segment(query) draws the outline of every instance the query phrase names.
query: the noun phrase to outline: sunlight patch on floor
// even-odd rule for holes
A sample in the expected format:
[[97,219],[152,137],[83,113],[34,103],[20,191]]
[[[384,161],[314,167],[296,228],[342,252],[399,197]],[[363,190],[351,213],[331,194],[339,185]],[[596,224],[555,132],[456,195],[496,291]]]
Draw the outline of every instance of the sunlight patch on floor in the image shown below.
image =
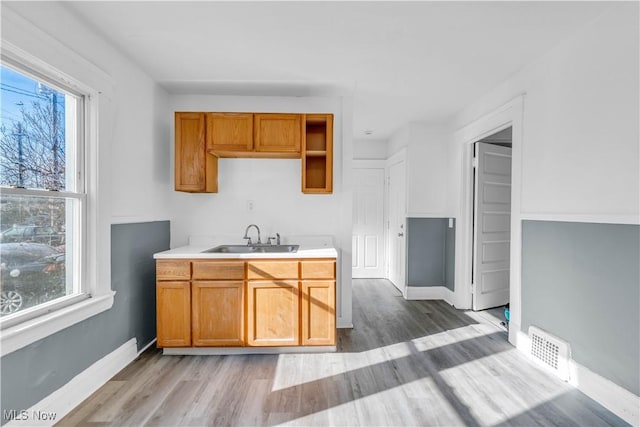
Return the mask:
[[[456,389],[456,394],[460,401],[469,407],[474,418],[481,421],[486,425],[496,425],[504,422],[554,399],[570,390],[571,386],[548,374],[540,371],[523,376],[522,372],[530,372],[518,368],[518,364],[530,363],[514,349],[483,357],[440,371],[441,378],[451,385],[466,383],[466,387]],[[527,390],[527,394],[522,394],[522,390]],[[504,386],[511,383],[511,388]],[[508,401],[508,405],[503,404]]]
[[[481,325],[471,325],[451,331],[446,331],[414,339],[408,342],[402,342],[355,353],[323,353],[302,355],[298,354],[280,354],[278,358],[272,391],[275,391],[304,384],[310,382],[388,362],[410,356],[417,351],[422,352],[456,344],[463,341],[480,337],[497,332],[495,328],[490,326],[483,331]],[[303,369],[303,356],[306,363],[310,363],[318,368],[313,370]]]

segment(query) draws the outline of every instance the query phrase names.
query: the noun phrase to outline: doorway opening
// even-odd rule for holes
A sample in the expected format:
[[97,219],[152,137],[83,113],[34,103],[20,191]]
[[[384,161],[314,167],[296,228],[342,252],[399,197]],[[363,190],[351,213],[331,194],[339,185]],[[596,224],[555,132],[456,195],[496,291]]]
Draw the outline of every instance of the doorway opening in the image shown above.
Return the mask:
[[471,226],[472,234],[471,291],[472,307],[474,311],[484,311],[483,315],[490,321],[507,330],[510,313],[509,307],[510,299],[511,204],[512,164],[511,158],[512,144],[512,128],[511,126],[473,143],[472,178],[473,182]]

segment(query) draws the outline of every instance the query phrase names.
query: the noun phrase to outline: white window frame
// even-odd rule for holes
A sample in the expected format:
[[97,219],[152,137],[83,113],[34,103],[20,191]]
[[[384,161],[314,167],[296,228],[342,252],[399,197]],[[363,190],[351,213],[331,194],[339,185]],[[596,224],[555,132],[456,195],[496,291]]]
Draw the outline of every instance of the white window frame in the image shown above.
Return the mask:
[[[83,107],[82,140],[78,152],[84,165],[84,194],[70,193],[69,197],[80,197],[83,207],[81,228],[83,232],[79,255],[82,274],[79,278],[84,295],[71,296],[56,302],[41,304],[41,311],[34,310],[34,316],[0,330],[0,355],[4,356],[111,308],[113,304],[115,292],[111,289],[110,270],[110,254],[109,175],[108,168],[109,164],[108,143],[101,142],[108,133],[110,107],[109,102],[113,92],[112,79],[103,71],[8,9],[3,17],[3,37],[1,45],[2,60],[40,75],[53,82],[58,82],[62,88],[68,88],[84,97]],[[23,189],[3,188],[0,194],[25,194]],[[24,50],[11,40],[13,36],[29,47],[29,51]],[[42,191],[40,195],[50,196],[50,192]],[[35,195],[33,190],[29,190],[28,194]],[[67,195],[61,191],[58,196]]]

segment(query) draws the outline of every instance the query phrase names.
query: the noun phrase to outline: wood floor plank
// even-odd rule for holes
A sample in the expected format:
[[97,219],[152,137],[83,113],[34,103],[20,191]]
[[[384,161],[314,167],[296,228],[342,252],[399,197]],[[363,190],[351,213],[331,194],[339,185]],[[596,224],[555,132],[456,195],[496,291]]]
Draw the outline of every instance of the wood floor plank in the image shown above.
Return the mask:
[[532,426],[625,426],[625,422],[572,387],[535,365],[508,343],[506,332],[483,316],[455,309],[442,301],[406,301],[389,281],[378,279],[355,279],[354,284],[354,328],[337,332],[338,349],[337,353],[313,354],[215,356],[163,356],[158,349],[150,349],[59,422],[60,426],[250,426],[254,425],[335,426]]

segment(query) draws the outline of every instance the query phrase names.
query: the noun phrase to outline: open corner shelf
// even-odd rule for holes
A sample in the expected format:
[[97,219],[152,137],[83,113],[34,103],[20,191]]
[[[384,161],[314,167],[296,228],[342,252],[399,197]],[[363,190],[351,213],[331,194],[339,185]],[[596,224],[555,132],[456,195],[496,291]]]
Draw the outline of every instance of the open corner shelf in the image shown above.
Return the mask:
[[333,147],[333,115],[329,114],[306,114],[305,117],[303,147],[301,154],[302,162],[302,191],[307,194],[332,193],[332,189],[333,161],[332,157]]

